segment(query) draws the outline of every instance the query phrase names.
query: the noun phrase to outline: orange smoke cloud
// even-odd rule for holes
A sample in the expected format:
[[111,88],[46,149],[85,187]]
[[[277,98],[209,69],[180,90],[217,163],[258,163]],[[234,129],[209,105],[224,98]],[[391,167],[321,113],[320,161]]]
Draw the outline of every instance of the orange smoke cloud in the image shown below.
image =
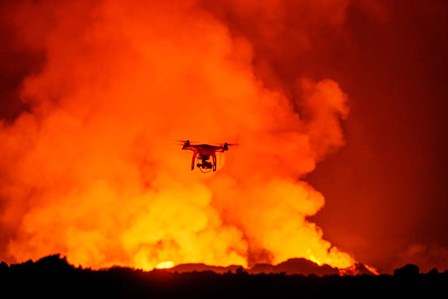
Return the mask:
[[[233,35],[226,23],[192,1],[137,3],[110,0],[93,3],[89,1],[26,3],[15,10],[14,17],[22,44],[44,51],[46,59],[40,72],[25,79],[21,97],[31,106],[12,122],[2,122],[0,129],[0,197],[3,202],[1,221],[9,235],[2,259],[12,261],[35,259],[56,252],[65,255],[72,263],[95,268],[118,265],[149,269],[162,265],[198,262],[216,265],[237,264],[247,266],[260,262],[278,263],[293,257],[302,257],[318,263],[343,268],[353,265],[356,259],[325,241],[321,228],[307,219],[324,207],[324,197],[301,178],[314,170],[318,161],[345,143],[339,121],[348,115],[347,97],[336,82],[327,78],[315,80],[298,74],[293,88],[300,97],[291,98],[285,89],[267,84],[254,63],[256,47],[242,35]],[[206,175],[189,169],[191,155],[172,143],[176,139],[189,139],[204,142],[238,142],[240,146],[231,148],[221,159],[217,172]]]

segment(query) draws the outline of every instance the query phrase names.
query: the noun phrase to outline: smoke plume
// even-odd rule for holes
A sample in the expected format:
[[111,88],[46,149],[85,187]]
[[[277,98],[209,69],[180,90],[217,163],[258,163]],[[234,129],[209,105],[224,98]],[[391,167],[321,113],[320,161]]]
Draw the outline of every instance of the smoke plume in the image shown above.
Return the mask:
[[[339,83],[330,77],[308,71],[315,51],[326,51],[321,37],[341,36],[347,1],[228,1],[220,3],[196,1],[19,1],[1,6],[5,28],[1,35],[8,45],[3,63],[13,78],[2,91],[2,120],[0,124],[0,163],[1,237],[0,258],[12,263],[61,252],[72,263],[94,268],[120,264],[149,270],[163,263],[175,264],[199,262],[215,265],[239,264],[247,267],[260,262],[279,263],[293,257],[302,257],[317,263],[346,269],[355,263],[355,258],[324,239],[322,228],[308,220],[326,204],[323,195],[304,179],[319,162],[345,144],[341,121],[349,115],[348,96]],[[191,153],[184,151],[174,142],[178,139],[214,143],[230,142],[239,144],[219,157],[218,172],[207,174],[190,170]]]

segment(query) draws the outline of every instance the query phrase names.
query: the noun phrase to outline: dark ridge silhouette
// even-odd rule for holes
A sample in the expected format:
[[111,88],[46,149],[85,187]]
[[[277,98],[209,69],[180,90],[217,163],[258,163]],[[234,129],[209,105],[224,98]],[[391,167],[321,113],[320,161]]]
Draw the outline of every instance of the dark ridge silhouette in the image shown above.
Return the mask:
[[[362,264],[357,264],[353,267],[351,269],[343,270],[326,265],[319,265],[311,261],[301,258],[292,258],[277,265],[265,264],[257,264],[248,269],[243,269],[250,274],[273,273],[282,273],[294,275],[309,275],[311,274],[319,276],[328,275],[335,275],[339,274],[343,275],[350,274],[374,274]],[[233,265],[225,267],[209,265],[201,263],[188,263],[177,265],[165,271],[183,273],[188,272],[211,271],[218,273],[235,272],[242,266],[237,265]]]
[[226,266],[228,267],[218,266],[214,266],[201,263],[188,263],[184,264],[180,264],[168,269],[165,271],[182,273],[189,272],[193,272],[212,271],[216,273],[236,272],[241,266],[236,265]]
[[[427,298],[441,298],[448,293],[448,271],[440,273],[436,268],[426,273],[420,273],[418,266],[409,264],[395,270],[393,275],[388,274],[374,275],[369,274],[353,275],[340,275],[325,267],[321,269],[322,277],[310,271],[316,268],[302,259],[293,259],[277,266],[257,265],[250,273],[241,267],[230,267],[225,271],[220,267],[215,268],[220,272],[216,272],[201,264],[191,264],[196,270],[189,272],[184,272],[188,267],[177,267],[179,271],[160,269],[147,271],[117,266],[105,269],[95,270],[70,265],[65,258],[57,254],[45,257],[35,262],[31,261],[9,265],[3,262],[0,265],[0,295],[50,294],[67,295],[75,294],[90,295],[106,295],[110,298],[326,298],[333,293],[356,297],[372,294],[420,294]],[[276,271],[295,269],[299,272],[306,272],[310,274],[288,274]],[[275,271],[264,274],[263,269]]]
[[313,274],[318,276],[329,275],[335,275],[339,274],[339,270],[328,265],[324,265],[320,266],[308,260],[301,258],[293,258],[288,260],[277,265],[273,265],[265,264],[256,265],[247,271],[252,274],[269,273],[283,273],[293,275],[308,275]]
[[169,269],[165,271],[183,273],[188,272],[211,271],[218,273],[225,273],[230,272],[234,273],[241,269],[251,274],[272,273],[298,274],[305,275],[313,274],[318,276],[334,274],[339,274],[339,269],[326,265],[320,266],[308,260],[301,258],[293,258],[281,263],[277,265],[265,264],[256,264],[251,268],[245,269],[238,265],[233,265],[225,267],[208,265],[201,263],[193,263],[181,264]]

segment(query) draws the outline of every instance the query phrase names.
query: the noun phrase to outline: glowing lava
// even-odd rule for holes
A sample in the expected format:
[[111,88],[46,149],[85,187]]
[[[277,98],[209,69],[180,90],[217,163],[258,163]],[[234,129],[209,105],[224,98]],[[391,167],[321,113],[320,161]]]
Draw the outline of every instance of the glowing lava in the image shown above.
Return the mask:
[[167,261],[159,263],[156,267],[156,269],[168,269],[174,267],[174,263],[171,261]]

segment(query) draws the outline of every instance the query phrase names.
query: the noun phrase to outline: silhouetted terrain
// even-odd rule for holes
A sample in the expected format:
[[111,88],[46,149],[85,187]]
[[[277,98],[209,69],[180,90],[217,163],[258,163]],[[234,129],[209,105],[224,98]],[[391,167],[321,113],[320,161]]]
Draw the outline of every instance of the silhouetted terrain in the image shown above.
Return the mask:
[[[288,274],[284,272],[266,273],[260,268],[258,273],[250,273],[238,267],[230,267],[225,273],[218,268],[210,270],[203,264],[200,270],[188,272],[177,269],[145,271],[122,267],[113,267],[102,270],[94,270],[71,266],[66,259],[56,255],[52,255],[34,262],[30,261],[25,263],[8,265],[2,261],[0,265],[0,295],[13,294],[39,294],[37,293],[66,295],[73,294],[102,294],[117,298],[258,298],[323,298],[333,294],[340,294],[357,296],[372,294],[421,294],[426,298],[448,293],[448,271],[440,272],[435,269],[427,273],[420,273],[417,266],[409,264],[395,270],[393,275],[378,275],[366,274],[341,276],[337,274]],[[298,265],[305,263],[299,259],[292,262]],[[192,265],[182,267],[191,269]]]

